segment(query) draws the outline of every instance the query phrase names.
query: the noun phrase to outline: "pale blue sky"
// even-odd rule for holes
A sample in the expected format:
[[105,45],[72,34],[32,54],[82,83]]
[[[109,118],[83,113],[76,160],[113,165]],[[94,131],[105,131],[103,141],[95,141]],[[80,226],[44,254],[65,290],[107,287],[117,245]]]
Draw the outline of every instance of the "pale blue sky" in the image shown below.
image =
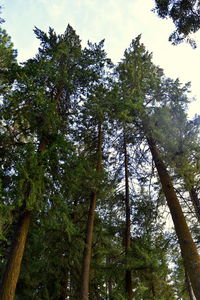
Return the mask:
[[197,101],[191,105],[190,114],[200,113],[200,86],[199,82],[200,74],[200,32],[196,36],[199,46],[195,51],[188,44],[184,44],[174,47],[168,41],[168,37],[174,28],[171,20],[160,20],[151,10],[154,6],[154,0],[0,0],[0,4],[4,7],[2,16],[7,20],[3,25],[11,36],[15,47],[18,51],[18,57],[19,61],[23,61],[33,56],[37,52],[38,42],[34,36],[33,29],[35,25],[46,32],[49,26],[53,27],[58,33],[63,33],[68,23],[76,30],[82,41],[83,45],[89,40],[96,43],[105,38],[105,48],[110,58],[116,63],[123,57],[123,52],[130,45],[130,41],[142,32],[142,40],[149,51],[153,53],[153,61],[158,65],[164,69],[166,75],[172,78],[179,77],[182,82],[192,81],[192,91],[191,96],[197,96]]

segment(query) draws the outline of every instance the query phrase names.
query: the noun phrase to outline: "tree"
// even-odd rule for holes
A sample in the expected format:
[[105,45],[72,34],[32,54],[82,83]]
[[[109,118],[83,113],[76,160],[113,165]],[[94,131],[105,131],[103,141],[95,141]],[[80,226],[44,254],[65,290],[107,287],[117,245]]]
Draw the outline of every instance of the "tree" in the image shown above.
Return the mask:
[[[72,27],[68,26],[64,34],[58,36],[51,27],[47,34],[35,27],[35,32],[40,42],[38,54],[20,67],[16,64],[15,54],[9,37],[2,31],[2,48],[3,58],[0,65],[3,71],[1,75],[2,89],[0,135],[0,177],[0,214],[0,271],[5,270],[1,288],[1,300],[22,299],[54,300],[100,299],[175,299],[183,296],[192,298],[192,288],[199,300],[199,286],[200,264],[197,250],[198,236],[190,220],[195,220],[194,212],[198,207],[188,206],[193,213],[191,219],[183,214],[190,194],[191,198],[196,195],[199,188],[199,141],[198,118],[189,122],[185,114],[188,85],[182,86],[179,81],[165,78],[162,70],[152,63],[152,56],[140,41],[140,36],[136,37],[126,51],[122,60],[114,69],[103,48],[104,42],[90,44],[82,50],[80,41]],[[176,239],[167,230],[165,203],[165,195],[180,247],[179,252]],[[177,194],[184,199],[180,203]],[[192,238],[191,229],[196,241]]]
[[[131,214],[130,201],[129,182],[129,167],[128,154],[127,145],[126,128],[124,128],[124,154],[124,161],[125,181],[125,201],[126,219],[125,238],[125,253],[127,258],[130,251],[131,245]],[[125,286],[127,295],[127,299],[130,300],[132,299],[132,283],[131,272],[127,265],[127,268],[125,276]]]
[[[86,124],[87,131],[82,135],[86,143],[82,146],[91,149],[88,154],[91,166],[95,170],[93,187],[91,187],[91,191],[86,229],[85,248],[84,248],[82,269],[81,278],[81,291],[80,296],[82,300],[87,300],[89,296],[89,286],[90,268],[92,253],[92,245],[94,228],[94,224],[96,205],[99,194],[102,172],[103,168],[102,163],[103,150],[102,152],[103,143],[104,127],[106,109],[105,108],[106,95],[108,94],[108,90],[107,69],[112,67],[111,61],[107,59],[105,51],[102,49],[104,40],[97,45],[89,44],[90,49],[86,50],[88,55],[94,62],[92,69],[96,78],[95,82],[91,82],[91,86],[88,94],[88,98],[82,110],[83,123],[81,121],[82,129],[86,129],[82,126]],[[91,136],[87,136],[89,132],[91,132]]]
[[[29,60],[25,65],[21,77],[18,78],[17,87],[13,96],[14,101],[11,102],[9,107],[9,100],[6,113],[10,113],[10,123],[17,122],[19,133],[23,132],[30,141],[27,144],[27,150],[31,150],[30,157],[26,163],[28,166],[22,169],[22,178],[20,178],[21,197],[17,200],[20,206],[18,223],[11,248],[9,259],[4,274],[1,286],[1,295],[2,299],[13,299],[18,278],[31,218],[33,212],[37,206],[36,200],[43,185],[43,168],[42,156],[47,148],[54,146],[57,139],[59,124],[61,124],[66,130],[66,117],[63,122],[59,123],[68,112],[70,105],[70,97],[75,94],[80,86],[80,82],[86,82],[80,71],[80,66],[81,48],[79,39],[72,27],[68,26],[64,35],[57,36],[51,28],[49,30],[49,36],[37,28],[35,32],[41,43],[41,47],[38,54],[35,59]],[[11,112],[12,108],[14,113],[12,117]],[[75,70],[78,75],[75,77]]]
[[200,300],[200,295],[199,284],[198,280],[200,272],[200,258],[197,249],[190,232],[186,222],[180,205],[177,197],[170,177],[162,160],[161,160],[159,151],[155,144],[154,140],[148,136],[148,143],[156,166],[162,185],[163,190],[171,213],[175,228],[177,236],[178,237],[185,268],[189,275],[196,298]]
[[185,40],[188,41],[195,49],[196,45],[194,40],[190,38],[190,34],[194,33],[198,31],[200,27],[200,4],[198,0],[163,0],[155,0],[156,6],[154,10],[158,15],[159,17],[164,18],[168,17],[171,18],[177,29],[170,35],[169,40],[175,45],[180,43]]
[[147,113],[149,109],[147,105],[155,99],[156,101],[156,94],[158,91],[157,83],[159,82],[160,71],[151,63],[151,56],[145,50],[144,46],[139,42],[140,36],[131,42],[132,43],[129,49],[125,51],[125,57],[122,66],[119,70],[121,76],[121,80],[125,98],[132,99],[132,107],[130,117],[132,114],[134,123],[138,129],[142,130],[147,139],[148,144],[155,164],[170,211],[174,224],[175,229],[179,242],[184,263],[185,268],[189,275],[195,295],[198,299],[200,296],[199,282],[200,260],[197,249],[190,232],[181,208],[179,201],[175,192],[171,178],[162,159],[160,152],[153,134],[153,129],[150,124],[150,119]]

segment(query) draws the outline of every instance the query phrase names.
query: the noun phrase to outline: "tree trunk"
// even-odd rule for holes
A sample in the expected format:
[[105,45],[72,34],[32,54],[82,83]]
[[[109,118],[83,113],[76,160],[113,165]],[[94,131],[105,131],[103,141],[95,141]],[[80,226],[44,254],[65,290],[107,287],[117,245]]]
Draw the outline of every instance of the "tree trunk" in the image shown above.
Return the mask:
[[90,204],[88,215],[87,227],[86,232],[86,245],[84,249],[83,257],[82,276],[81,300],[88,300],[89,290],[89,282],[90,268],[91,258],[92,246],[93,234],[94,222],[96,203],[96,192],[93,192],[91,199]]
[[127,149],[126,136],[124,131],[124,158],[125,178],[125,203],[126,219],[125,238],[125,245],[126,265],[127,263],[125,274],[125,286],[127,298],[127,300],[132,300],[132,285],[131,270],[128,269],[128,264],[127,260],[129,251],[131,246],[131,236],[130,232],[131,226],[131,222],[130,203],[129,184],[128,164],[128,156]]
[[[200,200],[198,196],[197,189],[195,187],[195,175],[187,172],[186,171],[184,175],[179,174],[180,177],[181,175],[184,180],[185,185],[185,189],[189,192],[190,197],[195,213],[197,219],[200,223]],[[189,161],[188,161],[185,163],[190,165]],[[192,170],[192,167],[191,168]]]
[[[97,192],[93,191],[91,196],[90,205],[88,213],[88,217],[86,231],[86,238],[84,251],[83,256],[83,261],[81,279],[81,300],[88,300],[89,298],[89,286],[90,266],[91,262],[92,246],[93,237],[94,223],[96,204],[97,196]],[[96,174],[98,175],[100,171],[102,163],[102,131],[101,126],[99,123],[98,130],[98,138],[97,157]]]
[[25,211],[20,218],[18,222],[14,240],[13,241],[11,248],[11,250],[6,268],[3,279],[1,285],[0,299],[3,300],[12,300],[14,299],[16,287],[20,271],[21,264],[25,246],[31,218],[31,211]]
[[196,216],[199,222],[200,222],[200,198],[199,200],[197,192],[194,186],[192,186],[189,190],[189,192],[192,203],[195,210]]
[[185,281],[188,293],[190,300],[196,300],[196,299],[193,292],[189,276],[188,275],[186,271],[185,273]]
[[112,291],[112,284],[111,279],[110,277],[106,283],[106,300],[110,300],[111,299]]
[[[15,292],[20,272],[22,260],[24,253],[25,246],[29,229],[32,213],[32,212],[26,209],[26,200],[30,192],[30,186],[28,182],[25,182],[24,189],[24,203],[21,209],[23,211],[19,218],[16,229],[11,246],[11,249],[1,283],[0,290],[0,300],[14,300]],[[47,143],[42,140],[39,145],[38,152],[40,154],[45,151]]]
[[149,137],[147,132],[147,139],[149,146],[151,152],[155,163],[165,196],[168,204],[176,232],[179,242],[181,250],[184,266],[189,276],[192,286],[195,295],[197,300],[200,300],[200,258],[197,249],[190,232],[188,227],[184,216],[178,199],[173,186],[171,179],[165,166],[160,155],[159,151],[153,138]]

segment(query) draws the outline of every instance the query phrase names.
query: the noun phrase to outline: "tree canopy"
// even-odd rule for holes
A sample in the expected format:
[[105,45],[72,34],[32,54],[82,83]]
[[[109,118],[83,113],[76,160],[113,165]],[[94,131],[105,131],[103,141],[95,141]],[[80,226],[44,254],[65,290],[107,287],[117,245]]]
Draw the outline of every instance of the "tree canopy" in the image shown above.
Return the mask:
[[69,24],[63,34],[57,34],[53,28],[46,33],[36,27],[34,31],[41,44],[37,54],[19,66],[16,60],[17,53],[5,30],[1,29],[0,89],[1,93],[0,130],[0,266],[1,273],[0,299],[76,300],[155,299],[192,299],[192,293],[200,300],[199,277],[200,273],[199,240],[200,201],[199,196],[199,117],[188,121],[187,112],[189,85],[166,77],[163,70],[152,62],[152,54],[147,51],[139,36],[133,39],[120,62],[115,66],[104,51],[104,39],[98,43],[89,42],[83,49],[79,36]]

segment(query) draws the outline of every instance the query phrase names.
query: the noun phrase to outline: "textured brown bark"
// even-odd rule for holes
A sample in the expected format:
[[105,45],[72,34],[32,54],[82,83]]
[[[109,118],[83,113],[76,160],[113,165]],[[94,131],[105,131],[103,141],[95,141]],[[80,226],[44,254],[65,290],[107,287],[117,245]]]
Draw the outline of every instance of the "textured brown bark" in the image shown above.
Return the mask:
[[11,251],[2,282],[1,287],[0,299],[3,300],[12,300],[14,299],[16,287],[20,271],[21,264],[25,246],[31,218],[31,212],[29,211],[25,211],[18,221],[17,228],[15,235],[15,238],[12,244]]
[[155,142],[152,138],[148,136],[147,139],[158,173],[162,186],[170,211],[174,225],[175,229],[179,242],[184,265],[185,269],[189,276],[194,293],[197,300],[200,300],[200,258],[197,249],[190,232],[188,227],[183,213],[178,199],[173,186],[171,179],[165,166],[163,162],[160,154]]
[[[131,233],[130,235],[131,227],[131,220],[130,203],[129,184],[128,164],[128,158],[127,147],[126,136],[124,132],[124,159],[125,179],[125,206],[126,218],[125,237],[125,251],[126,259],[131,246]],[[132,300],[132,285],[131,270],[130,270],[127,268],[125,272],[125,285],[127,300]]]
[[[20,272],[22,259],[23,257],[26,242],[30,224],[32,212],[26,209],[26,200],[30,193],[30,185],[26,182],[24,186],[24,203],[22,207],[23,213],[20,215],[14,236],[11,246],[11,249],[8,260],[2,280],[0,288],[0,300],[14,300],[15,292]],[[46,141],[41,141],[38,148],[38,153],[40,154],[45,151],[47,143]]]
[[[81,279],[81,295],[80,299],[83,300],[88,300],[89,298],[89,285],[90,269],[92,250],[93,233],[94,229],[94,225],[95,213],[97,196],[97,192],[93,191],[91,195],[90,205],[88,213],[88,217],[86,231],[86,238],[84,251],[83,256],[83,261]],[[98,128],[98,139],[97,154],[97,158],[96,173],[98,174],[100,171],[102,163],[102,132],[101,125],[99,125]]]

